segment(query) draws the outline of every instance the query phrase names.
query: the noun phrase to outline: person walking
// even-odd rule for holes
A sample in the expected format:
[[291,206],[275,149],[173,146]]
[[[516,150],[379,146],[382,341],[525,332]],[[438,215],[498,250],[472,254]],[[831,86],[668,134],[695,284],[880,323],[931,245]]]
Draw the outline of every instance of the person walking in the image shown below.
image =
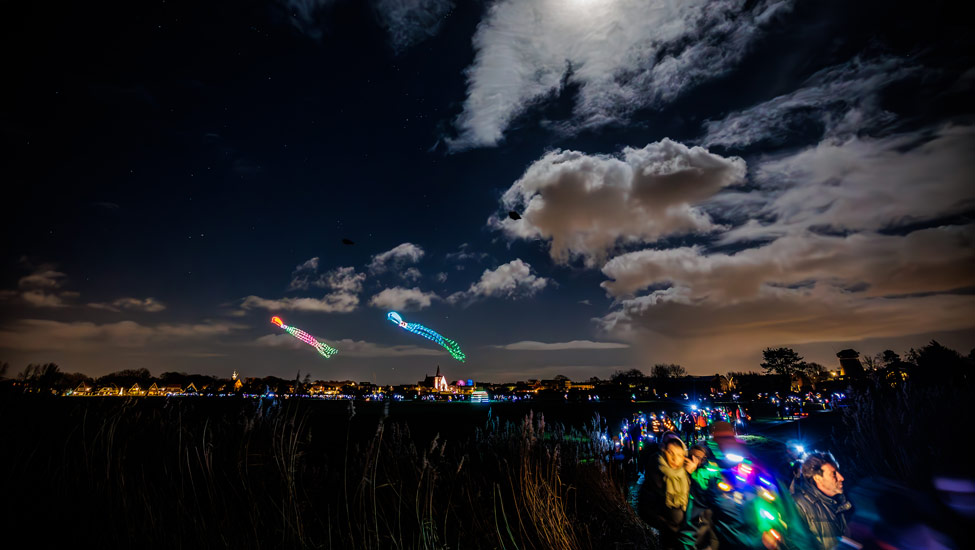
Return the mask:
[[656,466],[648,466],[645,481],[641,488],[639,502],[639,515],[648,523],[659,531],[661,548],[678,550],[687,547],[686,517],[690,496],[690,477],[685,468],[686,448],[678,435],[668,432],[662,436]]
[[800,515],[819,546],[819,550],[834,550],[840,543],[840,539],[844,536],[847,526],[847,516],[852,512],[853,506],[843,492],[843,483],[844,479],[832,454],[827,452],[813,452],[806,456],[800,468],[800,477],[794,488],[793,496]]

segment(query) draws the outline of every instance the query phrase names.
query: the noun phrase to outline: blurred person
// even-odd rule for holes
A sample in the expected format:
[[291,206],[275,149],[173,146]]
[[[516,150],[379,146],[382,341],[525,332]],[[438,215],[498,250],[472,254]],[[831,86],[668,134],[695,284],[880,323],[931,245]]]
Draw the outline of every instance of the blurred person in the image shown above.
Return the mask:
[[844,477],[840,474],[836,460],[830,452],[813,452],[806,456],[802,463],[798,482],[794,487],[794,499],[799,513],[818,545],[818,549],[831,550],[838,547],[847,529],[847,516],[852,512],[853,506],[843,492]]
[[686,443],[689,445],[696,442],[695,431],[695,423],[693,417],[687,413],[683,413],[681,421],[681,433]]
[[655,414],[651,414],[650,429],[653,434],[655,441],[659,442],[664,430],[660,418]]
[[689,449],[685,465],[685,469],[691,477],[690,502],[687,517],[688,528],[695,550],[716,550],[718,546],[718,541],[713,524],[714,487],[720,478],[720,473],[715,464],[709,460],[707,447],[702,444],[696,444]]
[[661,546],[665,549],[675,549],[692,548],[689,534],[687,532],[686,515],[690,498],[690,476],[685,469],[686,448],[680,437],[673,433],[668,432],[662,436],[656,466],[648,465],[645,481],[641,487],[639,501],[639,516],[659,531]]
[[717,467],[723,474],[723,478],[717,478],[713,486],[709,488],[710,505],[713,512],[713,528],[721,549],[737,549],[737,550],[762,548],[753,510],[755,495],[751,488],[717,482],[732,479],[734,470],[747,456],[744,446],[739,443],[731,424],[724,421],[716,421],[711,424],[712,445],[711,449],[715,457]]
[[695,429],[696,433],[700,435],[700,438],[707,439],[708,435],[707,431],[708,425],[708,421],[706,416],[702,413],[698,412],[695,419]]

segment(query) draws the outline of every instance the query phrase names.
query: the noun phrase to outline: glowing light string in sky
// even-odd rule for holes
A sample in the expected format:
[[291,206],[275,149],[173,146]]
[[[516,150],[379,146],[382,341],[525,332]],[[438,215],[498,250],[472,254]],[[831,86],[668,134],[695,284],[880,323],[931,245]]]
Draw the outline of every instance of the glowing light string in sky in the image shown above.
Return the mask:
[[295,327],[285,325],[280,317],[274,316],[270,321],[284,330],[297,339],[313,347],[323,356],[327,358],[338,352],[338,350],[322,342],[317,341],[313,336]]
[[391,311],[386,315],[389,321],[410,332],[424,337],[435,342],[445,348],[453,358],[459,361],[464,362],[466,358],[465,354],[461,351],[459,344],[422,325],[415,323],[406,323],[397,312]]

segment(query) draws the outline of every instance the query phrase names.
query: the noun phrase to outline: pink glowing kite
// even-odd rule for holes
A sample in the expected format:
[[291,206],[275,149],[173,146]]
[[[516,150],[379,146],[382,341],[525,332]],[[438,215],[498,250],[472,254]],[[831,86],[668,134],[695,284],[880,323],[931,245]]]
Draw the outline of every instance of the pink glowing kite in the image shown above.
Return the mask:
[[317,341],[313,336],[295,327],[285,325],[280,317],[274,316],[270,321],[284,330],[297,339],[315,348],[323,357],[327,358],[336,353],[338,350],[322,342]]

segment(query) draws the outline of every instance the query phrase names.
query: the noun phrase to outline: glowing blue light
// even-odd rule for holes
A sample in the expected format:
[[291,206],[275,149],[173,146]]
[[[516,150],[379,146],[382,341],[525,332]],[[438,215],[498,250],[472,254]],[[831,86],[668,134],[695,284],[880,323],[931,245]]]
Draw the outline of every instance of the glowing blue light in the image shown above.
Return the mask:
[[388,320],[411,333],[424,337],[442,346],[449,352],[451,356],[459,361],[464,362],[466,358],[458,343],[452,340],[445,338],[438,333],[422,325],[415,323],[406,323],[398,313],[394,311],[390,311],[387,315]]

